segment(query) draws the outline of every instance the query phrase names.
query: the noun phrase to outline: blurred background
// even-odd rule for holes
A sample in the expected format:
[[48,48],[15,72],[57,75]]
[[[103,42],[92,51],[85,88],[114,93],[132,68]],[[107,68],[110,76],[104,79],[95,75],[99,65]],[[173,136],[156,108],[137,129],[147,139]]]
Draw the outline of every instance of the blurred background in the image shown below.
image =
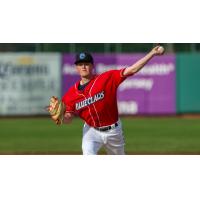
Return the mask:
[[[49,102],[50,97],[54,95],[61,98],[64,94],[79,78],[73,65],[75,53],[83,51],[91,52],[94,56],[96,73],[100,73],[112,69],[119,69],[131,65],[150,51],[155,44],[151,43],[122,43],[75,43],[71,44],[41,43],[36,44],[21,43],[0,44],[0,148],[0,154],[81,154],[82,121],[75,117],[74,121],[71,125],[56,126],[49,117],[45,109]],[[199,76],[200,72],[200,44],[182,43],[172,43],[168,44],[162,43],[166,50],[165,55],[153,58],[139,73],[123,82],[118,89],[118,106],[120,115],[124,125],[124,132],[126,140],[126,154],[200,154],[200,125],[199,121],[200,105],[200,80]],[[106,153],[102,149],[101,154]]]
[[[49,43],[51,44],[45,43],[37,43],[39,44],[33,43],[9,43],[11,44],[6,43],[4,44],[0,44],[0,51],[3,52],[22,52],[26,51],[31,52],[55,52],[70,53],[74,53],[82,51],[85,51],[101,53],[114,53],[119,52],[126,53],[131,52],[129,53],[136,52],[145,52],[152,48],[153,43],[98,43],[70,43],[72,44],[66,43]],[[166,52],[173,53],[187,52],[191,53],[198,52],[200,51],[200,43],[172,43],[164,44],[164,43],[161,45],[165,46]]]

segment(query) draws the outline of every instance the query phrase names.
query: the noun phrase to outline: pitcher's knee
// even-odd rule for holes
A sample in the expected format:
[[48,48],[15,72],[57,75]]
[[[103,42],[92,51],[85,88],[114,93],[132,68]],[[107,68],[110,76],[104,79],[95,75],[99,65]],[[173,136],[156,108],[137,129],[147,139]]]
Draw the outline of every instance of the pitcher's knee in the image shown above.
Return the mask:
[[97,155],[98,150],[100,149],[101,145],[94,142],[87,142],[82,144],[82,149],[83,155]]

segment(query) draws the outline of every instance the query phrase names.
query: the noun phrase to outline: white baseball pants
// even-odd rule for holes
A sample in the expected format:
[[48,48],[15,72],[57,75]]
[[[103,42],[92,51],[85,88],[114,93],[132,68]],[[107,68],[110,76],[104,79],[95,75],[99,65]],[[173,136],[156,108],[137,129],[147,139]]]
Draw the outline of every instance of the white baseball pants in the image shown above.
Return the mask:
[[103,147],[106,149],[107,154],[112,155],[124,155],[124,139],[123,135],[122,126],[120,120],[116,123],[118,123],[118,126],[114,128],[107,131],[101,131],[94,129],[96,128],[91,127],[85,123],[83,128],[83,132],[82,147],[83,155],[96,155],[102,146]]

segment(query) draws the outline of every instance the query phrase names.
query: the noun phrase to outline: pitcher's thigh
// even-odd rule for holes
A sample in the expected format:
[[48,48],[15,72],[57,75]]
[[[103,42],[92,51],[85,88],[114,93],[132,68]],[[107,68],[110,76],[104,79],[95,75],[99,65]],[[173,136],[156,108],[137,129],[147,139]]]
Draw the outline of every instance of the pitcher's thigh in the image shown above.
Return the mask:
[[109,136],[108,135],[108,139],[106,145],[105,143],[105,148],[108,154],[111,155],[123,155],[125,154],[124,149],[124,144],[125,146],[123,134],[121,133],[117,133]]
[[83,139],[82,144],[82,149],[83,155],[97,155],[97,154],[99,150],[102,146],[103,145],[99,142],[94,141],[86,140]]

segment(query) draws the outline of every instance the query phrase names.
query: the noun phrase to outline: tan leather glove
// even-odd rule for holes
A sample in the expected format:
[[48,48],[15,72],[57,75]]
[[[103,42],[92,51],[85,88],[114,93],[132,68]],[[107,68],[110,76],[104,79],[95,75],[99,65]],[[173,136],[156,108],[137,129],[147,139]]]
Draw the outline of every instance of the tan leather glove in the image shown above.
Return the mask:
[[49,112],[51,117],[55,122],[57,125],[61,125],[63,121],[65,110],[65,106],[63,102],[56,97],[54,96],[52,96],[50,100],[50,101],[49,105],[47,109]]

